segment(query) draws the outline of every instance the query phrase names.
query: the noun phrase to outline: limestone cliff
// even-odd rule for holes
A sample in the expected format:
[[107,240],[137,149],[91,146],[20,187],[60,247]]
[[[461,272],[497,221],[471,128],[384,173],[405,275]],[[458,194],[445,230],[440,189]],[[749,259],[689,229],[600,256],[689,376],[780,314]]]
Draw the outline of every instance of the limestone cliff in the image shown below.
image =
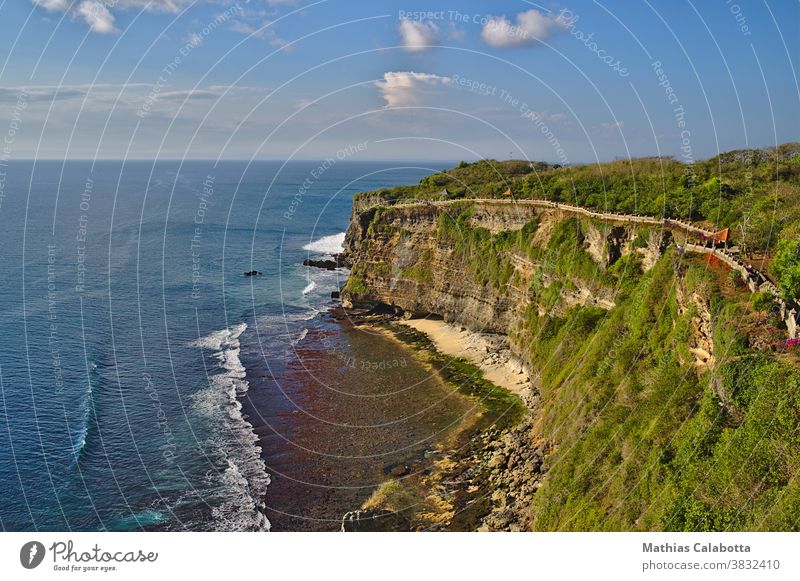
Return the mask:
[[[365,306],[388,305],[412,316],[437,316],[471,330],[506,334],[514,338],[532,306],[539,315],[558,313],[573,306],[593,306],[605,309],[613,307],[618,288],[602,274],[622,257],[633,254],[641,258],[642,268],[646,270],[653,265],[667,244],[670,234],[636,225],[607,223],[584,219],[574,224],[580,239],[580,245],[572,249],[552,246],[551,236],[555,228],[574,216],[563,210],[488,201],[446,204],[415,204],[354,209],[346,241],[346,251],[353,265],[352,277],[342,293],[346,305]],[[581,267],[587,254],[598,266],[597,272]],[[558,300],[542,301],[538,295],[547,295],[550,288]],[[567,273],[558,272],[558,263],[567,267]]]
[[[652,220],[605,219],[561,207],[486,200],[356,206],[345,242],[352,273],[341,295],[346,305],[388,308],[406,316],[436,316],[470,330],[505,334],[513,351],[535,376],[538,392],[528,417],[508,431],[483,435],[484,451],[467,460],[470,487],[491,502],[480,528],[495,530],[723,530],[792,528],[798,521],[784,515],[800,515],[800,483],[790,458],[800,455],[800,444],[791,443],[800,415],[800,377],[796,363],[776,352],[784,333],[778,314],[759,312],[725,263],[701,252],[685,252],[685,234]],[[780,498],[781,510],[773,510],[774,498]]]

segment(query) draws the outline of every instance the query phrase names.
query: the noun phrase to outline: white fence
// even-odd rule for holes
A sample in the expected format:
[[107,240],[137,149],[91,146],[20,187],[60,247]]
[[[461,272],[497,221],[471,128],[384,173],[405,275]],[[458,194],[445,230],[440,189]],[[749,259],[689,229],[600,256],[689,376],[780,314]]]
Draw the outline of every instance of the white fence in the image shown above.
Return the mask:
[[[668,226],[694,234],[710,237],[714,232],[679,219],[665,218],[638,215],[600,212],[579,206],[546,200],[527,199],[469,198],[450,200],[422,201],[397,201],[390,203],[379,196],[358,201],[357,212],[375,205],[389,205],[406,207],[435,205],[440,206],[468,202],[524,205],[549,208],[578,214],[602,220]],[[775,302],[779,307],[781,316],[787,327],[789,338],[796,339],[799,323],[797,301],[789,305],[781,296],[779,290],[765,275],[752,268],[748,269],[737,256],[723,249],[706,247],[686,241],[685,247],[687,251],[704,253],[714,255],[741,274],[751,292],[766,292],[771,294]]]

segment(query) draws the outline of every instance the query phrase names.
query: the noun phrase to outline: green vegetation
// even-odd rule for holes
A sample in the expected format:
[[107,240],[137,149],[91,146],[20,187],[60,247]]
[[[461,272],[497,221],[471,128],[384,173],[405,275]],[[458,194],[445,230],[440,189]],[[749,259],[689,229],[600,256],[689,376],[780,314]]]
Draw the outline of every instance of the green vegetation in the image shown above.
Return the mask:
[[775,259],[773,265],[773,270],[779,281],[779,286],[782,293],[787,300],[800,296],[800,240],[796,239],[792,240],[783,240],[779,243]]
[[[796,242],[798,237],[796,226],[800,221],[800,143],[787,143],[777,147],[726,152],[710,159],[688,165],[671,158],[643,158],[591,165],[565,167],[539,162],[482,160],[474,163],[461,163],[456,167],[423,178],[417,186],[405,186],[365,193],[360,196],[377,196],[389,203],[400,200],[439,200],[445,188],[452,198],[501,198],[504,191],[511,188],[516,199],[546,199],[612,212],[635,213],[708,222],[710,226],[732,228],[735,242],[746,256],[771,254],[780,243]],[[797,282],[790,282],[784,291],[798,296]],[[791,276],[791,269],[775,271],[776,277]]]
[[548,242],[546,251],[537,256],[552,273],[557,274],[568,281],[579,279],[591,286],[597,286],[610,283],[611,279],[607,275],[589,255],[584,248],[585,234],[585,226],[576,218],[569,218],[555,225]]
[[[546,308],[552,307],[559,298],[562,288],[573,291],[577,280],[588,288],[598,289],[602,287],[624,289],[642,273],[638,257],[632,254],[616,262],[611,270],[605,271],[592,259],[584,248],[586,224],[575,218],[570,218],[555,225],[545,249],[537,246],[532,242],[539,226],[537,219],[531,220],[520,229],[493,234],[484,228],[470,226],[469,220],[472,208],[465,205],[459,214],[445,213],[439,214],[437,235],[442,239],[453,243],[457,254],[469,264],[473,279],[483,285],[490,285],[504,293],[514,274],[514,255],[528,258],[541,265],[529,289],[531,296],[540,299],[539,303]],[[548,286],[542,283],[545,274],[557,276],[560,280]]]
[[413,280],[422,283],[427,283],[432,281],[433,277],[432,271],[425,264],[416,264],[401,271],[401,277]]
[[369,292],[369,288],[363,279],[356,274],[352,273],[348,278],[344,288],[356,297],[366,296]]
[[379,196],[388,201],[404,199],[439,199],[445,187],[453,198],[467,198],[494,197],[509,187],[515,181],[530,175],[532,171],[547,171],[559,167],[540,162],[533,163],[533,167],[527,162],[520,160],[501,162],[490,160],[483,160],[472,163],[460,162],[456,168],[424,177],[417,186],[398,186],[393,188],[361,193],[357,197]]
[[[554,225],[544,248],[532,243],[539,225],[534,221],[517,231],[496,234],[470,225],[471,205],[465,202],[454,215],[440,214],[437,235],[451,242],[476,282],[502,290],[514,269],[504,270],[513,254],[527,256],[540,265],[530,282],[531,306],[513,335],[541,375],[540,435],[554,446],[545,480],[533,499],[531,518],[536,530],[800,530],[800,371],[794,363],[750,346],[748,321],[764,317],[755,312],[773,309],[770,294],[724,294],[721,287],[732,283],[710,270],[702,258],[668,251],[645,273],[635,250],[603,269],[583,250],[591,220],[568,218]],[[517,397],[485,381],[475,367],[462,360],[436,355],[433,365],[461,391],[482,401],[487,410],[482,426],[510,427],[525,413]],[[697,368],[693,348],[700,312],[690,296],[703,296],[713,322],[714,369]],[[599,291],[614,290],[615,306],[609,310],[591,306],[564,307],[561,295],[578,284]],[[408,329],[405,340],[426,351],[430,348],[424,336]],[[633,246],[643,247],[650,232],[643,228]]]
[[751,301],[754,309],[758,311],[771,311],[774,307],[775,304],[773,296],[769,293],[765,292],[757,292],[752,295]]
[[498,386],[484,378],[482,371],[464,359],[445,355],[436,350],[427,335],[405,325],[392,325],[391,329],[396,337],[425,355],[428,361],[437,371],[441,377],[461,393],[474,399],[482,405],[483,411],[478,422],[471,433],[478,433],[489,427],[502,429],[515,425],[525,414],[527,409],[519,397],[507,390]]
[[490,284],[504,293],[514,271],[512,255],[517,252],[527,256],[533,249],[531,242],[539,223],[534,219],[525,224],[520,230],[503,232],[493,235],[486,228],[472,227],[469,223],[472,208],[466,205],[455,217],[450,213],[439,214],[437,235],[442,239],[453,242],[457,253],[470,264],[472,275],[483,285]]
[[363,509],[375,509],[388,510],[394,512],[402,512],[406,518],[413,518],[414,512],[422,507],[425,499],[414,487],[406,486],[400,481],[395,480],[391,480],[381,484],[364,504]]
[[[543,435],[557,443],[548,475],[534,499],[532,514],[536,530],[683,530],[800,529],[800,432],[800,372],[797,367],[750,348],[740,325],[748,297],[741,304],[722,299],[715,278],[701,264],[681,264],[678,256],[668,252],[632,289],[629,295],[608,312],[593,308],[573,308],[560,317],[529,318],[525,328],[532,360],[542,371]],[[697,291],[710,298],[712,314],[716,321],[715,348],[719,362],[714,372],[697,373],[688,344],[695,307],[679,314],[674,285],[679,276],[688,292]]]
[[[460,200],[439,214],[435,236],[465,264],[464,273],[486,289],[505,293],[511,284],[527,292],[530,303],[510,335],[539,374],[540,398],[536,421],[537,436],[551,445],[542,485],[533,497],[530,515],[535,530],[800,530],[800,371],[795,353],[782,351],[785,329],[779,331],[775,303],[770,293],[745,293],[736,274],[702,256],[669,248],[646,273],[640,257],[654,231],[647,227],[638,228],[626,254],[607,266],[592,258],[599,252],[588,243],[604,239],[603,225],[586,218],[567,218],[555,224],[532,221],[519,230],[496,233],[472,225],[473,197],[495,197],[511,184],[516,197],[545,198],[610,210],[703,220],[731,229],[744,254],[765,257],[785,299],[800,297],[800,143],[775,148],[732,152],[688,166],[669,159],[644,159],[581,167],[529,166],[521,162],[477,162],[427,177],[417,186],[378,192],[384,199],[436,198],[444,187]],[[526,411],[518,398],[486,381],[473,365],[435,353],[425,336],[405,327],[397,333],[429,355],[435,368],[461,390],[485,403],[482,428],[494,423],[505,429],[518,421]],[[614,299],[608,310],[567,299],[587,292]],[[424,282],[430,280],[427,259],[401,273],[407,278]],[[355,294],[368,292],[356,269],[347,283]],[[372,232],[379,234],[390,214],[380,214]],[[522,274],[515,266],[520,257],[535,265]],[[383,490],[385,497],[398,496],[402,491]]]
[[402,269],[400,273],[401,277],[415,281],[419,283],[426,284],[433,281],[433,273],[431,269],[431,265],[433,258],[433,251],[429,248],[425,248],[418,255],[416,263],[408,267]]

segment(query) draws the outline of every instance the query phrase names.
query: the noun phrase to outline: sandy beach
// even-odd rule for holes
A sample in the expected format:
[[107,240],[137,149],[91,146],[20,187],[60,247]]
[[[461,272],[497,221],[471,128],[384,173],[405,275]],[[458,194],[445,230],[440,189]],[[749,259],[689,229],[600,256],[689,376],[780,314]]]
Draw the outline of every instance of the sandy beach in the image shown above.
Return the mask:
[[426,334],[440,352],[450,356],[464,358],[481,369],[486,379],[497,385],[509,390],[525,399],[530,394],[531,380],[520,360],[509,349],[506,338],[498,335],[472,332],[449,324],[441,320],[425,319],[412,319],[399,322]]

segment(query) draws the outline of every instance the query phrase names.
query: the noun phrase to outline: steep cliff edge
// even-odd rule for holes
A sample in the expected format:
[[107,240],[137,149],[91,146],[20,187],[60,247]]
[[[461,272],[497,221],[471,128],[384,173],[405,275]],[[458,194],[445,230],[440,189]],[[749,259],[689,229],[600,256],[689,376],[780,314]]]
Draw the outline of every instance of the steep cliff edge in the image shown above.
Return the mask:
[[676,251],[671,232],[655,226],[600,221],[552,208],[467,200],[445,204],[426,203],[355,208],[345,245],[353,271],[341,295],[347,306],[386,306],[406,316],[433,316],[474,331],[505,334],[512,349],[535,374],[540,391],[535,409],[520,426],[488,439],[489,456],[480,460],[491,482],[493,511],[485,521],[485,528],[554,530],[747,529],[793,529],[800,526],[799,462],[800,381],[795,360],[774,352],[776,342],[766,337],[780,325],[772,314],[756,311],[722,266]]
[[[577,305],[610,308],[614,305],[615,281],[605,275],[605,271],[622,257],[634,254],[644,257],[643,267],[650,268],[666,245],[670,235],[639,226],[604,224],[589,220],[577,221],[564,211],[489,201],[465,202],[446,205],[423,204],[374,207],[354,214],[346,240],[346,250],[353,264],[352,275],[343,293],[347,304],[362,306],[391,305],[413,316],[437,316],[473,330],[514,335],[532,304],[540,311],[548,307],[558,309]],[[537,291],[558,295],[562,300],[549,305],[535,299]],[[555,275],[554,270],[558,264],[568,266],[573,275],[565,285],[562,274]],[[551,241],[554,230],[561,232],[559,240]],[[596,263],[595,268],[588,264],[587,255]]]

